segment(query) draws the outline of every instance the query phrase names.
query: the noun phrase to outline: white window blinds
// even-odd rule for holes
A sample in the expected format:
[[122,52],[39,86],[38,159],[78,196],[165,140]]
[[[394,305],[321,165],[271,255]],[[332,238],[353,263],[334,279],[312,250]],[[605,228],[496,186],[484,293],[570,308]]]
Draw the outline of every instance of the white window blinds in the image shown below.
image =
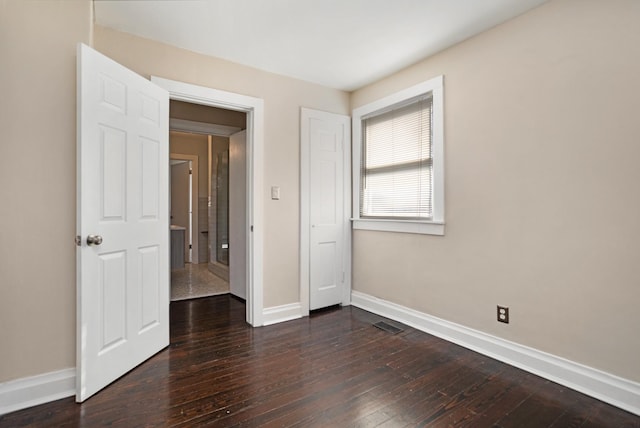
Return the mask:
[[361,167],[360,216],[364,218],[418,219],[423,220],[432,218],[432,104],[432,96],[428,94],[393,107],[390,109],[362,119],[363,138],[363,146]]

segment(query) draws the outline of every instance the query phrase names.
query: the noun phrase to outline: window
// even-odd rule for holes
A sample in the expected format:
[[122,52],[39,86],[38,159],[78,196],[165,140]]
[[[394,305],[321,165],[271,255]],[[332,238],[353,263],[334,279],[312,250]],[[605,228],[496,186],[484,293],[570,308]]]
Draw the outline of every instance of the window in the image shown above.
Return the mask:
[[407,105],[394,106],[389,112],[377,113],[362,119],[362,143],[360,185],[360,218],[371,218],[432,219],[431,196],[431,123],[432,99],[430,94],[410,101]]
[[354,193],[354,229],[361,229],[444,235],[443,139],[442,76],[440,76],[356,109],[353,113],[354,145],[354,166],[353,171]]

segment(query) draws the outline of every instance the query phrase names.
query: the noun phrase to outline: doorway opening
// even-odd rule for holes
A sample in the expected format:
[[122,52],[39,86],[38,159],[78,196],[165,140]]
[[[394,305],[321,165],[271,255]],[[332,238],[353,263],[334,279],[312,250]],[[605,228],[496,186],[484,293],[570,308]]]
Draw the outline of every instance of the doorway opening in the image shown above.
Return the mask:
[[263,301],[264,252],[263,247],[264,233],[263,229],[264,219],[263,173],[264,169],[264,99],[200,86],[163,78],[151,76],[151,82],[167,91],[171,100],[181,101],[201,105],[216,107],[246,114],[246,191],[246,212],[244,226],[246,233],[245,248],[246,266],[245,272],[246,278],[246,322],[255,327],[264,324]]
[[246,174],[246,113],[175,100],[170,100],[170,126],[169,141],[171,165],[170,217],[171,221],[171,301],[177,301],[229,293],[244,300],[246,296],[246,202],[247,197]]

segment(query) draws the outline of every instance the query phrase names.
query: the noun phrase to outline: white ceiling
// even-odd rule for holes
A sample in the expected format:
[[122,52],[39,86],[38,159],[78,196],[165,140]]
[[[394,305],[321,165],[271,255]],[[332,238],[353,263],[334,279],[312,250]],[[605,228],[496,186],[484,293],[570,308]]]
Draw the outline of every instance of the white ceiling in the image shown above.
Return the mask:
[[97,24],[190,50],[276,73],[348,91],[364,86],[537,6],[547,0],[184,0],[180,1],[154,0],[94,0],[95,18]]

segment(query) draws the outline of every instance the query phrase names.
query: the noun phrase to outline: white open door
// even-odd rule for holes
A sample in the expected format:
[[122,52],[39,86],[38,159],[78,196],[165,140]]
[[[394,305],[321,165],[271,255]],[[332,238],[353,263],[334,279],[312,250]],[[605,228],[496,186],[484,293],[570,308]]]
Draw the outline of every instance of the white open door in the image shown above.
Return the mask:
[[345,295],[348,282],[347,274],[349,217],[348,212],[348,198],[345,194],[345,171],[349,166],[345,154],[349,149],[350,118],[345,116],[307,109],[302,109],[301,118],[301,141],[305,154],[303,158],[307,164],[302,166],[304,177],[302,202],[306,209],[302,210],[304,218],[301,224],[309,229],[301,231],[308,236],[309,309],[316,309],[346,302]]
[[229,142],[229,243],[230,293],[245,300],[247,296],[247,201],[247,145],[246,130],[230,135]]
[[168,92],[88,47],[81,44],[78,49],[78,112],[77,275],[77,384],[76,401],[83,401],[169,344],[169,250],[168,167]]

